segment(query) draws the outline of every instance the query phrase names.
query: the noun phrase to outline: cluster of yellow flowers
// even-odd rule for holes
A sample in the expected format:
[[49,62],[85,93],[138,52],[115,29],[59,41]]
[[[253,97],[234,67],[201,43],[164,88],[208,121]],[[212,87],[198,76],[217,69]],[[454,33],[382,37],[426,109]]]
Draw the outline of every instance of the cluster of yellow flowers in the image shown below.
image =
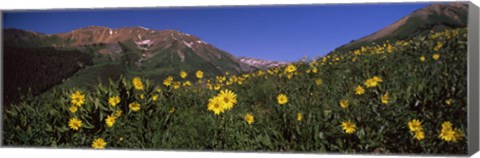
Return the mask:
[[[76,113],[78,109],[81,105],[85,104],[85,94],[77,90],[70,95],[70,102],[72,105],[68,110],[73,113]],[[105,118],[105,123],[107,127],[113,127],[117,119],[122,115],[122,111],[117,108],[113,113]],[[83,121],[77,117],[73,117],[68,121],[68,125],[70,129],[76,131],[80,130],[83,125]],[[140,77],[134,77],[131,82],[135,90],[144,90],[144,85]],[[116,95],[117,96],[112,96],[108,98],[108,105],[114,108],[121,102],[120,96]],[[92,147],[98,149],[104,148],[107,143],[101,138],[96,138],[92,143]],[[136,102],[129,103],[129,109],[134,112],[139,111],[141,107],[140,103]],[[158,94],[152,94],[151,99],[154,102],[158,100],[159,96]],[[139,94],[140,99],[144,99],[145,95],[143,94]],[[161,92],[161,90],[158,86],[155,90],[157,92]]]
[[[181,86],[186,87],[192,86],[192,82],[188,80],[182,81],[184,82],[179,81],[175,81],[173,76],[169,76],[164,79],[163,84],[164,86],[169,87],[171,86],[174,89],[179,89]],[[195,74],[197,78],[199,83],[201,82],[201,78],[202,79],[204,74],[203,71],[199,70],[195,72]],[[181,70],[179,74],[180,78],[185,79],[187,78],[188,74],[186,71],[182,70]]]
[[378,86],[379,82],[380,83],[384,81],[380,78],[381,77],[375,76],[371,78],[366,80],[365,83],[364,83],[367,88],[370,88]]
[[[207,110],[212,112],[215,116],[223,113],[233,108],[237,103],[237,96],[233,91],[226,89],[229,85],[236,84],[241,85],[248,79],[258,77],[262,77],[267,78],[276,76],[281,77],[286,76],[289,80],[295,75],[303,72],[300,64],[289,64],[281,67],[276,67],[266,70],[259,70],[248,74],[236,75],[227,71],[224,75],[219,75],[212,79],[202,80],[204,77],[204,72],[200,70],[196,71],[194,75],[198,79],[198,83],[202,86],[206,86],[211,90],[219,91],[217,95],[208,100]],[[350,59],[354,62],[361,60],[361,55],[371,55],[388,53],[392,53],[396,50],[409,45],[413,42],[400,40],[395,43],[386,42],[382,44],[373,46],[364,46],[347,54],[337,54],[333,53],[309,63],[309,66],[304,73],[313,78],[313,82],[318,86],[322,85],[323,81],[315,75],[319,72],[319,65],[323,65],[327,64],[334,65],[345,59]],[[449,142],[456,142],[465,136],[458,128],[453,128],[451,122],[447,121],[442,124],[442,128],[438,137],[443,140]],[[355,95],[358,96],[364,95],[371,88],[379,87],[384,80],[379,76],[374,76],[367,79],[362,83],[357,83],[353,89]],[[425,132],[421,121],[417,119],[413,119],[408,122],[408,127],[414,138],[419,141],[425,139]],[[70,95],[70,100],[71,105],[68,110],[73,113],[77,112],[78,108],[85,104],[85,95],[78,91],[76,91]],[[193,84],[189,81],[175,81],[173,76],[168,76],[163,81],[163,85],[177,89],[181,87],[187,87]],[[344,119],[340,126],[344,133],[351,134],[355,132],[358,127],[354,121]],[[107,127],[113,127],[116,121],[121,115],[122,111],[118,110],[105,118],[105,123]],[[77,131],[81,129],[83,125],[81,118],[74,117],[69,120],[68,125],[72,130]],[[437,41],[433,48],[434,52],[431,57],[434,61],[440,59],[439,50],[444,47],[444,43]],[[134,77],[131,82],[135,90],[145,90],[144,84],[140,77]],[[391,101],[389,92],[379,92],[378,96],[382,105],[388,105]],[[281,93],[276,96],[276,101],[281,107],[289,103],[289,99],[286,94]],[[92,143],[92,148],[104,148],[107,144],[103,138],[97,138]],[[136,112],[140,110],[144,102],[137,102],[135,101],[128,104],[129,110]],[[108,104],[113,107],[119,105],[122,100],[119,96],[111,96],[108,100]],[[255,120],[253,113],[247,113],[242,117],[248,125],[253,124]],[[349,99],[341,99],[338,104],[343,109],[348,109],[350,105]],[[443,34],[447,39],[449,35],[456,33],[454,32],[432,34],[431,38],[441,38]],[[181,70],[178,75],[181,79],[185,79],[190,76],[186,71]],[[299,111],[296,115],[296,119],[299,123],[303,118],[303,114]],[[153,102],[158,101],[159,95],[155,94],[150,96]],[[426,62],[428,55],[422,55],[418,58],[422,62]],[[450,106],[454,100],[448,98],[445,103]],[[154,90],[161,93],[160,86]],[[145,95],[141,93],[140,98],[144,99]],[[172,108],[169,113],[173,113],[176,109]],[[356,102],[351,100],[353,105]]]
[[422,125],[421,124],[422,122],[417,119],[414,119],[408,122],[408,124],[409,130],[414,133],[414,138],[418,140],[421,140],[425,138],[425,136]]
[[237,97],[235,93],[227,89],[226,90],[222,90],[218,95],[210,99],[209,98],[208,109],[207,107],[208,110],[213,112],[215,115],[219,115],[227,110],[229,110],[234,107],[234,106],[237,102]]
[[440,138],[445,141],[449,142],[452,141],[452,142],[456,142],[464,137],[463,133],[457,128],[453,128],[452,126],[453,126],[451,122],[447,121],[446,121],[441,124],[442,128],[439,137]]
[[114,108],[119,102],[120,104],[120,97],[118,96],[112,96],[114,97],[110,97],[108,100],[109,105],[113,106]]
[[[367,79],[364,84],[367,88],[377,87],[379,84],[383,82],[383,80],[382,78],[378,76],[374,76],[374,77]],[[354,132],[355,132],[356,128],[357,128],[354,122],[353,122],[349,120],[347,121],[342,122],[341,126],[345,133],[350,134]],[[356,95],[361,95],[365,94],[365,89],[361,85],[357,85],[354,89]],[[389,103],[390,100],[389,95],[390,94],[386,93],[382,95],[380,99],[383,105],[384,104],[385,105]],[[347,99],[341,99],[339,102],[339,106],[344,109],[348,108],[349,106],[349,100]]]
[[[443,140],[449,142],[456,142],[464,137],[463,133],[458,129],[452,127],[452,123],[448,121],[446,121],[441,124],[442,128],[440,133],[438,137]],[[421,140],[423,140],[425,137],[424,129],[423,129],[421,121],[417,119],[414,119],[408,122],[408,124],[409,130],[414,133],[414,139]]]
[[[225,86],[227,86],[235,84],[242,85],[250,76],[250,74],[243,74],[242,76],[232,75],[227,78],[227,76],[224,76],[219,75],[215,77],[215,81],[212,82],[210,79],[207,80],[206,85],[210,90],[215,90],[217,91],[221,89]],[[227,74],[229,75],[231,73],[224,73],[227,75]],[[252,75],[255,76],[255,75],[256,74]]]
[[437,41],[437,43],[434,48],[434,52],[435,51],[441,50],[439,49],[443,47],[443,43],[439,41]]
[[84,104],[85,99],[85,95],[80,92],[81,91],[76,91],[76,92],[70,95],[71,100],[71,104],[79,107]]
[[293,78],[292,77],[295,73],[297,69],[295,65],[292,64],[288,65],[286,68],[285,66],[284,73],[287,77],[289,79]]
[[[339,62],[350,57],[352,62],[357,62],[360,56],[367,56],[379,54],[389,53],[393,53],[397,49],[403,49],[407,46],[411,45],[414,42],[411,40],[406,41],[402,40],[398,40],[392,45],[388,40],[384,42],[385,43],[369,46],[363,46],[358,49],[353,50],[348,53],[354,56],[350,56],[347,54],[339,54],[333,53],[323,57],[314,61],[320,60],[322,65],[328,64],[331,65],[335,65]],[[431,33],[430,38],[434,40],[441,37],[446,39],[450,39],[451,37],[459,35],[460,30],[446,30],[442,32]],[[437,41],[436,45],[434,45],[433,50],[438,51],[445,45],[441,41]],[[432,55],[433,60],[437,60],[440,58],[440,54],[436,53]],[[426,60],[425,56],[420,56],[420,61],[423,62]],[[308,68],[307,73],[314,71]]]
[[[70,95],[70,103],[73,104],[69,109],[70,112],[74,113],[78,110],[78,106],[79,107],[85,103],[85,94],[79,91],[76,91]],[[75,131],[78,131],[83,125],[83,121],[77,117],[74,117],[69,119],[68,124],[69,128]],[[93,141],[91,146],[96,149],[104,149],[107,143],[101,138],[98,138]],[[113,99],[109,99],[109,104],[113,106],[114,106],[120,102],[119,98],[111,98]],[[115,123],[115,119],[114,117],[112,121],[112,116],[109,116],[106,120],[106,122],[109,127],[113,126],[114,121]]]
[[[79,107],[85,103],[85,94],[83,94],[79,91],[76,91],[70,95],[70,102],[72,105],[69,109],[70,112],[75,113],[78,109]],[[68,125],[71,129],[77,131],[81,128],[83,124],[81,120],[75,117],[69,120]]]
[[172,76],[168,76],[163,82],[164,85],[168,87],[169,86],[171,85],[173,81],[173,77]]

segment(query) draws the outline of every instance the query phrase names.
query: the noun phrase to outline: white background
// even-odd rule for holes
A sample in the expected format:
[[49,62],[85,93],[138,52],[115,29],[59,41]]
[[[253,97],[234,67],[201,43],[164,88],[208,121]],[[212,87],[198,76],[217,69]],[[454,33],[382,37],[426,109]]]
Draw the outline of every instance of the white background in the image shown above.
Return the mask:
[[[202,6],[249,5],[294,4],[323,4],[370,3],[382,3],[387,2],[391,3],[406,2],[428,2],[428,0],[174,0],[170,1],[162,0],[2,0],[0,3],[0,10],[28,10],[32,9],[39,10],[54,9],[77,8],[127,8],[150,7],[181,6]],[[151,151],[129,150],[107,150],[77,149],[68,149],[26,148],[8,148],[2,147],[0,150],[1,157],[24,157],[33,158],[48,157],[97,158],[105,158],[110,157],[114,158],[121,157],[135,158],[152,157],[174,157],[178,158],[183,157],[208,158],[215,157],[226,157],[251,158],[258,157],[264,158],[269,157],[292,158],[329,157],[380,157],[373,155],[350,155],[328,154],[320,154],[310,153],[306,154],[290,153],[249,153],[221,152],[177,151]],[[412,157],[415,155],[404,155],[402,156],[396,155],[388,157]],[[478,152],[475,157],[480,157]],[[478,6],[478,2],[472,1],[475,2]]]

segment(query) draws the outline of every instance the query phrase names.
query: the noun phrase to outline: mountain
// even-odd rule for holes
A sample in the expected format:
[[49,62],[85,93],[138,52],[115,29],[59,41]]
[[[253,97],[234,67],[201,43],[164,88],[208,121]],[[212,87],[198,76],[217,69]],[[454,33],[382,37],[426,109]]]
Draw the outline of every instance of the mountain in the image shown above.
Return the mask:
[[441,31],[446,29],[467,27],[468,7],[468,3],[455,2],[453,3],[442,3],[432,4],[426,7],[419,9],[404,17],[392,24],[374,33],[356,40],[355,40],[336,49],[336,51],[347,51],[360,48],[361,46],[369,44],[373,42],[377,43],[381,43],[387,40],[392,41],[403,39],[407,39],[420,34],[424,35],[432,31]]
[[95,56],[107,56],[113,59],[121,58],[128,67],[135,70],[143,72],[159,68],[177,71],[180,69],[194,71],[198,69],[209,72],[216,73],[227,71],[239,73],[255,70],[256,69],[240,61],[234,56],[192,35],[173,30],[152,30],[142,27],[128,27],[116,29],[98,26],[92,26],[74,30],[69,32],[50,35],[28,31],[13,29],[5,29],[4,45],[24,47],[54,47],[60,49],[89,49],[96,52]]
[[191,80],[195,78],[194,72],[201,69],[206,77],[211,77],[222,74],[226,71],[235,74],[253,71],[258,69],[242,62],[234,56],[192,35],[174,30],[152,30],[142,27],[130,27],[115,29],[97,26],[91,26],[57,34],[47,34],[17,29],[3,29],[3,36],[5,63],[11,63],[6,67],[10,73],[5,74],[4,79],[11,81],[22,81],[36,83],[36,85],[26,84],[11,84],[7,95],[9,100],[18,100],[19,95],[31,90],[34,95],[47,91],[53,86],[68,87],[76,87],[91,86],[101,83],[108,83],[109,79],[117,80],[122,75],[128,77],[139,76],[146,77],[160,84],[166,76],[172,76],[178,81],[180,70],[186,71],[189,75],[187,79]]
[[269,68],[284,65],[289,63],[287,62],[275,61],[259,59],[246,57],[238,57],[239,60],[244,63],[254,67],[260,69],[264,70]]

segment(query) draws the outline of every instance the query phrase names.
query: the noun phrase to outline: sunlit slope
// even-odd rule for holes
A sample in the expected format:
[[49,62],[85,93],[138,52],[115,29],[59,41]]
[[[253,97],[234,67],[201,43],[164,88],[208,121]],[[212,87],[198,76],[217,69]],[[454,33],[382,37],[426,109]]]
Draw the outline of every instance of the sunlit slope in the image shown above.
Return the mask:
[[[161,83],[153,84],[150,79],[142,76],[122,78],[106,85],[98,85],[92,91],[81,87],[58,88],[41,98],[34,98],[4,109],[3,121],[4,145],[93,148],[166,149],[189,150],[272,151],[375,153],[434,153],[467,154],[467,44],[466,29],[456,29],[422,36],[417,36],[411,40],[373,45],[349,52],[339,52],[311,61],[301,61],[285,66],[247,74],[235,75],[228,73],[211,78],[203,76],[200,71],[163,78]],[[183,78],[191,77],[192,81]]]

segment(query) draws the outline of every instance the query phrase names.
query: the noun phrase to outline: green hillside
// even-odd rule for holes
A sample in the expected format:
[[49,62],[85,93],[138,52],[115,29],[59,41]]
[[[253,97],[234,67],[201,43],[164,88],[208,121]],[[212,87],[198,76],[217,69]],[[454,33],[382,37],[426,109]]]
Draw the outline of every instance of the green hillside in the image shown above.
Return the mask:
[[53,86],[63,82],[82,68],[93,64],[92,58],[89,54],[73,50],[59,50],[47,47],[39,48],[28,48],[10,47],[8,46],[3,49],[3,61],[4,72],[3,76],[4,86],[3,93],[4,91],[3,101],[4,99],[4,105],[9,105],[10,103],[20,101],[24,95],[37,95],[44,92]]
[[[3,120],[3,144],[7,146],[25,146],[67,148],[94,148],[180,150],[247,151],[357,153],[384,153],[467,154],[467,43],[467,30],[465,28],[433,33],[426,36],[416,36],[410,40],[368,46],[357,50],[333,53],[308,63],[300,61],[286,66],[245,74],[195,78],[195,74],[189,70],[193,85],[175,86],[174,82],[184,83],[187,79],[181,79],[177,74],[171,82],[156,83],[151,81],[166,79],[143,77],[135,79],[134,76],[121,77],[108,84],[97,85],[92,89],[74,86],[56,88],[41,98],[32,98],[4,109]],[[154,72],[158,63],[144,64]],[[154,56],[160,61],[169,58],[168,54],[164,56]],[[166,63],[186,69],[176,62]],[[133,74],[131,68],[126,68],[127,73]],[[117,95],[120,101],[111,100]],[[167,61],[177,61],[177,57]]]
[[359,49],[363,46],[369,45],[373,43],[379,44],[388,41],[407,40],[418,35],[427,35],[434,31],[436,32],[448,29],[462,28],[467,27],[468,7],[468,3],[458,2],[457,3],[433,4],[415,11],[383,29],[372,34],[338,47],[335,51],[349,51]]

